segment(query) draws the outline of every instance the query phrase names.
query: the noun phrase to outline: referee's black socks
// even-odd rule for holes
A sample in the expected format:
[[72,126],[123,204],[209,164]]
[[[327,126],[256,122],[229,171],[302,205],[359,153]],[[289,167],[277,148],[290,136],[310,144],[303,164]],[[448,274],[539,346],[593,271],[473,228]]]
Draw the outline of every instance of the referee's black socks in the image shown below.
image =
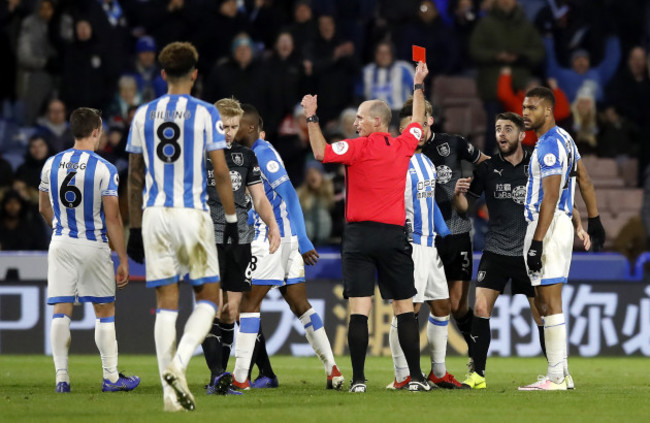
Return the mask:
[[368,347],[368,317],[360,314],[351,314],[348,332],[348,342],[353,370],[353,376],[352,383],[365,383],[365,375],[364,370],[367,347]]
[[419,328],[414,312],[407,312],[396,316],[398,324],[397,326],[398,338],[408,364],[412,381],[422,381],[423,377],[420,365],[420,351]]

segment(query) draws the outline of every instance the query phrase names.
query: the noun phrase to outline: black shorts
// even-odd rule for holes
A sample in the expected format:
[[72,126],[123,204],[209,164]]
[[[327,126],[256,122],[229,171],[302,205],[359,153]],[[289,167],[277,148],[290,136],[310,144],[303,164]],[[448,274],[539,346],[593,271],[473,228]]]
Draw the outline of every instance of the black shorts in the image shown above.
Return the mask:
[[443,262],[447,281],[467,281],[471,280],[473,265],[473,254],[469,232],[466,233],[449,235],[445,237],[438,252]]
[[235,292],[246,292],[251,290],[252,274],[252,270],[250,267],[252,257],[250,244],[241,244],[231,245],[217,244],[217,248],[220,273],[221,290]]
[[511,288],[512,295],[518,294],[522,294],[528,297],[535,297],[535,292],[527,273],[523,255],[519,256],[507,256],[487,251],[485,251],[482,256],[479,266],[476,286],[491,289],[503,293],[506,285],[512,279]]
[[414,281],[414,266],[412,258],[412,248],[409,242],[405,227],[374,222],[354,222],[346,225],[344,233],[342,249],[342,262],[345,297],[366,297],[374,295],[376,278],[382,298],[399,300],[413,297],[416,293]]

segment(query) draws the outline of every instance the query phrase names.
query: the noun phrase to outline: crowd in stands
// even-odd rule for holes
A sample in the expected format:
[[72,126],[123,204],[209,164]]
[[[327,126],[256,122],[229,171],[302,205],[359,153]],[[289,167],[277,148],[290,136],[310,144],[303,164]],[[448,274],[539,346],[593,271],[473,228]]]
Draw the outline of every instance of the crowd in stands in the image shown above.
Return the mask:
[[[627,159],[636,160],[637,175],[629,187],[642,189],[650,157],[650,3],[643,0],[113,0],[0,0],[0,43],[3,60],[0,73],[0,249],[46,249],[48,234],[36,210],[40,167],[48,156],[72,146],[73,140],[67,124],[68,113],[81,105],[103,110],[105,129],[99,152],[125,173],[129,156],[124,150],[131,119],[138,106],[166,92],[166,83],[161,77],[155,56],[166,43],[178,40],[191,41],[200,50],[199,79],[193,94],[209,102],[231,96],[256,106],[263,116],[266,138],[276,146],[300,195],[310,236],[317,245],[339,239],[343,226],[344,172],[338,167],[325,167],[311,160],[304,114],[298,104],[304,93],[318,94],[320,121],[330,141],[355,137],[353,125],[356,107],[364,99],[380,98],[397,111],[412,92],[414,66],[410,56],[412,43],[426,48],[429,73],[426,96],[435,99],[434,80],[446,76],[472,82],[481,124],[463,134],[488,154],[495,153],[494,115],[505,110],[521,113],[521,101],[527,88],[541,84],[551,87],[557,96],[556,121],[573,135],[583,155],[614,159],[624,167]],[[442,105],[435,103],[435,131],[453,130]],[[479,209],[476,220],[478,227],[488,216]],[[524,143],[532,147],[537,139],[530,132]]]

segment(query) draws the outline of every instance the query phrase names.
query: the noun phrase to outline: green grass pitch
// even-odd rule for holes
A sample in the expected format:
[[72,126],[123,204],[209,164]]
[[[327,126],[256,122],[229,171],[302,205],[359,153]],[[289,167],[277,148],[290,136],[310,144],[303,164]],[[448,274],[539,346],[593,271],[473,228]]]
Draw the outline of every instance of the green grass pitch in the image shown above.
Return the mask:
[[[317,358],[271,357],[280,381],[280,388],[250,391],[241,396],[205,396],[203,386],[208,380],[202,356],[194,357],[188,370],[188,382],[197,400],[197,409],[190,413],[164,413],[155,356],[120,356],[120,369],[143,378],[140,387],[131,393],[102,393],[99,356],[80,355],[70,356],[71,394],[55,394],[53,365],[50,357],[36,355],[20,356],[0,356],[0,422],[113,422],[137,423],[142,422],[297,422],[404,422],[408,421],[453,422],[554,422],[589,423],[610,422],[625,423],[650,421],[650,360],[646,358],[570,358],[570,368],[576,384],[576,391],[558,392],[517,392],[517,386],[534,382],[537,374],[545,372],[544,358],[492,358],[488,360],[487,389],[482,391],[448,391],[439,389],[428,393],[417,393],[388,391],[384,388],[392,379],[392,365],[389,357],[369,357],[366,362],[367,394],[354,394],[325,390],[325,375]],[[452,356],[448,361],[448,369],[462,380],[466,359]],[[352,375],[349,357],[338,357],[339,366],[347,379]],[[428,371],[429,367],[423,356],[423,369]]]

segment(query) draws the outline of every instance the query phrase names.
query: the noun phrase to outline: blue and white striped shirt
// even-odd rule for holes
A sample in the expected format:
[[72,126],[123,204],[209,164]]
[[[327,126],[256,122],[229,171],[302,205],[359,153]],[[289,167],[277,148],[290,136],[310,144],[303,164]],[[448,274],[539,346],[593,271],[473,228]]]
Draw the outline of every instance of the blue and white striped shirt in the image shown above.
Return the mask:
[[574,141],[570,135],[562,128],[556,126],[541,136],[531,156],[528,181],[526,187],[526,196],[524,213],[527,221],[530,222],[537,219],[544,194],[543,190],[542,179],[552,175],[561,175],[560,190],[560,195],[556,210],[562,211],[571,217],[573,210],[575,187],[575,179],[577,171],[577,164],[581,157]]
[[63,236],[97,242],[108,243],[102,199],[103,196],[118,196],[119,178],[115,166],[91,151],[72,149],[68,149],[49,158],[42,169],[39,190],[47,193],[54,212],[53,226],[53,236]]
[[406,183],[405,195],[406,215],[406,220],[413,238],[413,243],[422,245],[433,246],[436,234],[434,220],[435,188],[437,176],[435,167],[428,157],[420,153],[415,153],[410,160]]
[[[290,237],[297,234],[294,223],[290,219],[287,205],[280,195],[275,190],[282,184],[290,181],[282,159],[270,142],[259,139],[251,146],[257,157],[261,172],[265,193],[273,209],[276,221],[279,227],[281,237]],[[255,235],[254,239],[266,239],[268,228],[256,211],[254,217]]]
[[412,89],[414,82],[414,68],[410,63],[403,61],[396,61],[388,68],[380,68],[374,63],[365,66],[363,70],[363,82],[364,96],[367,100],[376,99],[382,100],[386,102],[392,110],[400,109],[404,103],[412,94]]
[[146,169],[145,186],[143,192],[143,207],[160,207],[191,208],[207,210],[207,180],[204,154],[208,151],[226,148],[225,133],[221,119],[216,107],[188,95],[172,95],[168,94],[142,106],[137,110],[130,129],[126,151],[137,154],[143,154]]

